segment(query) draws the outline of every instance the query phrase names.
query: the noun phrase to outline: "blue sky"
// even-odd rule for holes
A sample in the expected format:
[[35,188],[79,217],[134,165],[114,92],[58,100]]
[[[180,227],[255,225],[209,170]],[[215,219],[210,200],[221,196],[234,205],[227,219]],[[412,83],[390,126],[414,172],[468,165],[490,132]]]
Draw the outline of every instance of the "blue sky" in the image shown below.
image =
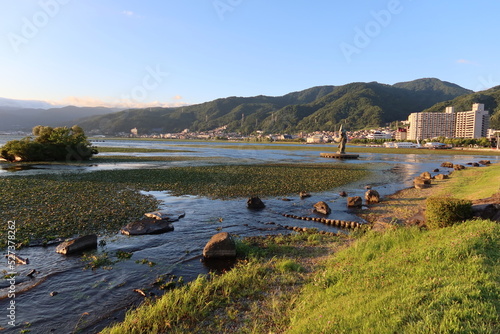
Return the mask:
[[121,1],[99,0],[0,0],[0,96],[5,98],[45,100],[63,104],[102,105],[124,104],[134,106],[193,104],[229,96],[280,95],[320,85],[339,85],[359,81],[376,81],[389,84],[426,77],[435,77],[478,91],[500,84],[499,2],[482,0],[470,1],[390,0],[317,1],[251,0],[125,0]]

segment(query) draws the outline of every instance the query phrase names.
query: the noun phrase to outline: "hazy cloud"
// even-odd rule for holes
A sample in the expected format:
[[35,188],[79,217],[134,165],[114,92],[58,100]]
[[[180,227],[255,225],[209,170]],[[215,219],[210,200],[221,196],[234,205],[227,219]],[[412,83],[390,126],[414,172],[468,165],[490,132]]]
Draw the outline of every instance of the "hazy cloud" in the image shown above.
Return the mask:
[[456,62],[456,63],[461,64],[477,65],[477,63],[466,59],[458,59]]
[[54,106],[66,106],[71,105],[81,107],[97,107],[120,108],[138,108],[161,107],[178,107],[188,105],[188,103],[177,101],[179,102],[162,102],[158,101],[146,102],[138,102],[133,100],[129,100],[123,99],[111,101],[107,101],[90,97],[79,97],[71,96],[73,97],[68,97],[61,100],[46,101]]
[[133,11],[125,10],[120,13],[127,16],[133,16],[134,14],[134,12]]

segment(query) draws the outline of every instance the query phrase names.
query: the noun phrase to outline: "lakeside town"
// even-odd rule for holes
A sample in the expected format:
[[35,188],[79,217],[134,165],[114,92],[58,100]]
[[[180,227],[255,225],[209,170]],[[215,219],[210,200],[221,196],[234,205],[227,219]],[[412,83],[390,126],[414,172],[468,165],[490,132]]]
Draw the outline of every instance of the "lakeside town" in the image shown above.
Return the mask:
[[[411,113],[406,121],[397,121],[383,127],[353,131],[346,130],[347,140],[352,143],[369,144],[394,148],[417,148],[424,144],[429,148],[450,148],[454,146],[484,147],[499,149],[500,139],[500,130],[490,129],[489,112],[484,108],[484,104],[474,103],[470,111],[455,112],[454,107],[446,107],[445,112],[425,112]],[[91,138],[121,137],[126,138],[145,138],[175,140],[218,140],[260,142],[294,141],[310,144],[334,143],[340,135],[338,131],[328,131],[300,132],[296,134],[281,133],[267,134],[260,130],[247,135],[237,132],[228,131],[227,125],[208,131],[198,132],[187,129],[177,133],[161,133],[161,131],[148,133],[142,133],[135,127],[128,132],[120,132],[111,136],[102,134],[99,130],[91,130],[87,132]],[[3,131],[0,135],[30,136],[31,132],[19,131],[8,132]]]

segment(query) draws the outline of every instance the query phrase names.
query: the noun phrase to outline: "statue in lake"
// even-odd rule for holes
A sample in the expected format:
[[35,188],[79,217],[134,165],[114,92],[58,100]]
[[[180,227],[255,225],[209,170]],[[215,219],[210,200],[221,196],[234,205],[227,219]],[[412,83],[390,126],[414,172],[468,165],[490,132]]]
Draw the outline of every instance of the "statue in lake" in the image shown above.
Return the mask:
[[339,143],[338,147],[338,151],[335,153],[320,153],[321,158],[322,157],[329,158],[342,159],[340,160],[347,159],[358,159],[359,155],[357,154],[346,154],[345,151],[347,140],[347,134],[345,130],[341,124],[339,129],[338,134],[334,139],[335,143]]
[[345,148],[347,140],[347,135],[345,130],[344,130],[342,125],[340,125],[339,131],[339,135],[336,139],[335,137],[335,142],[338,142],[339,144],[338,148],[339,148],[338,152],[336,153],[341,154],[345,154]]

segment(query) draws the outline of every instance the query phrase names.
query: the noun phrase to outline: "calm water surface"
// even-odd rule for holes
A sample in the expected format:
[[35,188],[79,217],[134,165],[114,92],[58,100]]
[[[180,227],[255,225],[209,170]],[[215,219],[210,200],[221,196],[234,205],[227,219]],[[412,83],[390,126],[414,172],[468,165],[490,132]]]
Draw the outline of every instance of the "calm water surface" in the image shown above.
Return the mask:
[[[111,320],[122,318],[125,309],[138,304],[144,298],[132,290],[137,288],[155,291],[152,284],[159,275],[169,274],[183,277],[187,282],[201,273],[208,273],[211,269],[200,260],[203,247],[213,234],[224,231],[241,237],[283,233],[291,233],[278,225],[315,227],[321,230],[339,231],[335,228],[311,221],[300,221],[282,217],[282,213],[313,216],[312,205],[322,199],[329,204],[333,212],[329,217],[335,219],[361,221],[354,212],[347,209],[344,198],[339,197],[338,192],[344,189],[350,196],[363,195],[365,185],[369,184],[384,196],[411,185],[411,180],[423,171],[431,171],[445,161],[463,164],[484,159],[497,163],[500,157],[476,156],[459,156],[374,154],[363,153],[358,160],[336,161],[320,158],[318,151],[261,150],[241,149],[252,144],[210,143],[196,143],[196,147],[185,147],[193,142],[166,142],[107,140],[100,146],[174,149],[179,153],[135,153],[135,155],[171,155],[204,157],[208,160],[196,161],[196,164],[218,163],[313,162],[352,164],[370,163],[374,173],[370,178],[322,193],[313,193],[311,198],[302,200],[297,196],[290,196],[291,201],[284,201],[280,198],[265,198],[266,209],[259,211],[246,210],[246,199],[223,201],[194,196],[175,197],[166,192],[149,192],[162,201],[161,209],[185,210],[186,216],[174,224],[175,230],[167,234],[129,237],[118,234],[99,238],[106,245],[98,247],[100,253],[107,252],[111,257],[119,250],[133,253],[132,258],[115,263],[110,269],[85,270],[80,256],[65,256],[55,253],[55,246],[24,248],[18,251],[19,256],[30,258],[30,265],[17,265],[16,328],[12,329],[7,324],[6,311],[0,312],[0,326],[6,328],[6,332],[20,332],[25,322],[30,324],[31,333],[70,333],[77,328],[83,329],[79,333],[95,333]],[[76,166],[54,165],[31,165],[29,169],[22,165],[1,164],[0,176],[25,175],[41,173],[84,172],[107,169],[126,168],[167,168],[173,166],[193,165],[193,161],[183,162],[172,162],[121,164],[99,164]],[[0,310],[6,310],[10,300],[6,298],[8,282],[3,279],[1,293]],[[32,268],[41,272],[32,279],[25,276]],[[157,264],[152,266],[135,262],[144,258]],[[335,151],[334,147],[325,144],[325,151]],[[0,270],[7,270],[6,261],[0,265]],[[234,148],[219,148],[230,144]],[[50,296],[52,291],[57,291],[58,295]]]

